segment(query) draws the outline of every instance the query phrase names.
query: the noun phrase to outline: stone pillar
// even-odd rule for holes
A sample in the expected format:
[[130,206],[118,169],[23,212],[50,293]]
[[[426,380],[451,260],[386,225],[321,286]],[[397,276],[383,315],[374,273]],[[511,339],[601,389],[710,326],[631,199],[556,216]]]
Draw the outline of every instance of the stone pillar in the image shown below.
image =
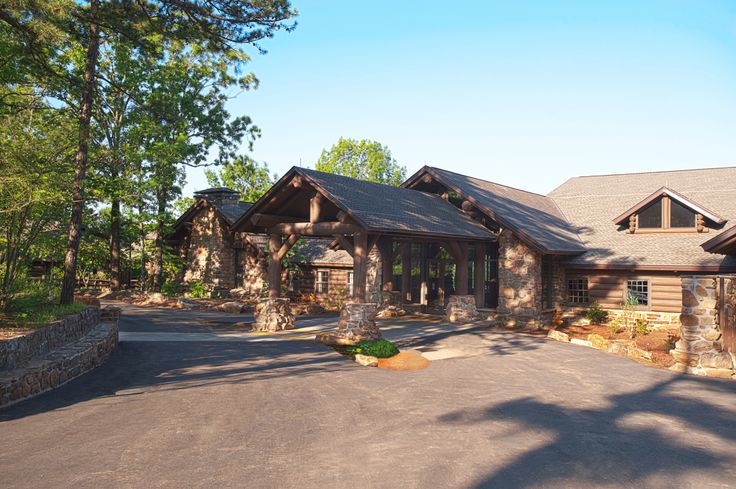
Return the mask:
[[733,355],[723,350],[722,336],[718,322],[718,283],[716,277],[694,276],[682,276],[682,312],[680,317],[681,327],[681,338],[676,344],[675,349],[670,351],[676,363],[671,370],[705,376],[727,378],[736,377],[736,366]]
[[342,308],[337,330],[337,336],[341,338],[354,341],[371,340],[378,339],[381,337],[379,328],[377,326],[375,320],[377,312],[377,303],[345,303]]
[[508,231],[503,231],[499,238],[499,313],[517,318],[522,318],[526,320],[538,318],[542,310],[542,286],[541,255]]
[[472,295],[451,295],[446,310],[446,317],[449,322],[456,323],[467,323],[476,321],[480,319],[480,316],[476,308],[475,297]]
[[294,329],[295,319],[290,307],[289,299],[285,298],[271,298],[263,300],[256,305],[254,315],[256,319],[251,331],[266,332],[272,332],[284,330]]

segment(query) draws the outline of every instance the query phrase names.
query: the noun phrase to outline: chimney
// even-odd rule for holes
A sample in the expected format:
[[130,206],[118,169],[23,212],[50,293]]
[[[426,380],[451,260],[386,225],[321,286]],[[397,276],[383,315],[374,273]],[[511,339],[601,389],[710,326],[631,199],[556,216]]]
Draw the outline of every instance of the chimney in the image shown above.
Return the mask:
[[204,190],[195,192],[194,194],[195,198],[203,198],[215,206],[231,204],[238,204],[240,200],[240,195],[237,191],[222,187],[217,188],[211,188]]

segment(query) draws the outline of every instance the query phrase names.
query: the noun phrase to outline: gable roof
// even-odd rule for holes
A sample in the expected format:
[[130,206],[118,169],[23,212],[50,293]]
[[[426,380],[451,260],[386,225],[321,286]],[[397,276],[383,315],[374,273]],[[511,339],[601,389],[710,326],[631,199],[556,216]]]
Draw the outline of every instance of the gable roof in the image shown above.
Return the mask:
[[588,250],[582,255],[568,259],[566,263],[583,267],[596,266],[625,267],[655,267],[677,269],[686,269],[690,267],[709,267],[720,269],[736,267],[736,257],[715,255],[704,252],[700,245],[709,238],[721,233],[723,229],[710,229],[709,233],[676,233],[630,234],[611,223],[626,209],[632,209],[663,188],[669,189],[674,195],[681,196],[705,209],[724,220],[736,220],[736,167],[574,177],[570,179],[549,194],[573,226],[580,230],[579,235]]
[[[224,219],[228,226],[230,226],[248,211],[253,204],[248,202],[239,202],[236,204],[222,204],[216,201],[208,199],[206,194],[200,196],[177,220],[172,227],[171,237],[186,223],[190,222],[198,212],[207,205],[212,206],[220,216]],[[200,192],[195,192],[196,195],[206,193],[204,191]]]
[[494,239],[495,234],[439,196],[383,184],[359,180],[339,175],[303,168],[293,167],[235,223],[234,228],[240,230],[247,230],[249,217],[271,204],[297,175],[302,177],[338,208],[347,213],[362,227],[370,232],[399,235],[432,236],[460,239]]
[[683,195],[673,190],[666,187],[662,187],[632,207],[625,211],[613,220],[614,224],[623,224],[633,214],[638,212],[657,200],[662,196],[666,195],[682,204],[713,222],[719,225],[725,224],[726,220],[702,206],[689,199]]
[[401,185],[405,187],[411,187],[418,183],[423,175],[429,174],[446,187],[472,203],[490,218],[501,226],[509,229],[519,235],[521,239],[543,253],[552,254],[566,254],[571,255],[583,253],[585,249],[573,226],[572,227],[553,200],[546,196],[433,167],[425,166]]
[[306,264],[314,266],[327,265],[343,265],[352,267],[354,263],[353,258],[346,250],[333,249],[329,247],[333,239],[316,238],[318,239],[306,239],[303,245],[298,248],[297,252]]

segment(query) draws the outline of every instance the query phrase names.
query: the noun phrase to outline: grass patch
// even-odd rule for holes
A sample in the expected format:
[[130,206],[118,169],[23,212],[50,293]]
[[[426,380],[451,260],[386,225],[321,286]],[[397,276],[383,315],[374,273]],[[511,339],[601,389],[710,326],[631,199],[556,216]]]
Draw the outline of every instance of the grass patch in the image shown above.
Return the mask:
[[87,307],[84,303],[78,302],[68,305],[58,305],[59,295],[58,287],[43,283],[22,283],[5,305],[4,309],[0,311],[0,328],[34,328],[41,327],[64,316],[80,312]]

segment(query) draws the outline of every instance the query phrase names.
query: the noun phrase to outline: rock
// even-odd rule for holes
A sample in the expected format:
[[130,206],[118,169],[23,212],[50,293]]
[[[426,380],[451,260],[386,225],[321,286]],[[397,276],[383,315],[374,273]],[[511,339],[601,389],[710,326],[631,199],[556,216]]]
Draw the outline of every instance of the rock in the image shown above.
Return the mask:
[[235,301],[230,301],[232,302],[227,302],[220,305],[216,307],[217,310],[225,312],[238,314],[244,312],[245,304]]
[[318,304],[310,304],[308,305],[307,305],[304,311],[305,316],[306,315],[317,315],[324,314],[326,309],[322,306]]
[[592,342],[590,341],[580,339],[576,338],[572,338],[571,340],[570,338],[570,343],[582,346],[591,347],[592,347]]
[[446,317],[448,321],[453,323],[457,322],[462,323],[467,323],[476,321],[480,319],[480,316],[477,310],[474,296],[470,295],[450,295],[446,311]]
[[733,365],[731,357],[729,353],[705,353],[700,356],[700,366],[707,368],[728,369],[732,369]]
[[200,303],[196,301],[190,299],[182,298],[178,298],[177,301],[177,307],[188,310],[197,309],[201,307]]
[[732,378],[734,375],[734,370],[730,369],[712,368],[704,368],[700,371],[702,371],[702,375],[709,377],[722,378]]
[[266,299],[262,301],[256,306],[255,315],[256,320],[253,326],[252,330],[262,332],[272,332],[284,330],[294,329],[294,316],[291,310],[289,299],[285,298],[276,298],[272,299]]
[[146,302],[152,304],[163,304],[167,302],[167,298],[162,293],[158,292],[151,292],[153,293],[148,293],[146,298]]
[[699,355],[693,354],[685,351],[675,350],[671,350],[670,353],[674,359],[676,363],[692,367],[695,367],[698,363]]
[[344,338],[339,336],[335,333],[320,333],[315,336],[315,342],[323,344],[329,346],[353,346],[358,344],[363,338],[357,337],[352,339]]
[[377,357],[359,354],[356,354],[354,358],[355,362],[363,366],[374,367],[378,367],[378,359]]
[[570,338],[568,334],[555,330],[550,330],[548,333],[547,337],[554,340],[562,342],[570,342]]
[[377,311],[377,303],[345,303],[341,310],[337,333],[340,337],[351,339],[358,337],[365,339],[380,339],[380,331],[375,322]]
[[600,335],[592,333],[588,336],[588,340],[591,344],[592,347],[600,350],[607,351],[609,344],[609,340]]

